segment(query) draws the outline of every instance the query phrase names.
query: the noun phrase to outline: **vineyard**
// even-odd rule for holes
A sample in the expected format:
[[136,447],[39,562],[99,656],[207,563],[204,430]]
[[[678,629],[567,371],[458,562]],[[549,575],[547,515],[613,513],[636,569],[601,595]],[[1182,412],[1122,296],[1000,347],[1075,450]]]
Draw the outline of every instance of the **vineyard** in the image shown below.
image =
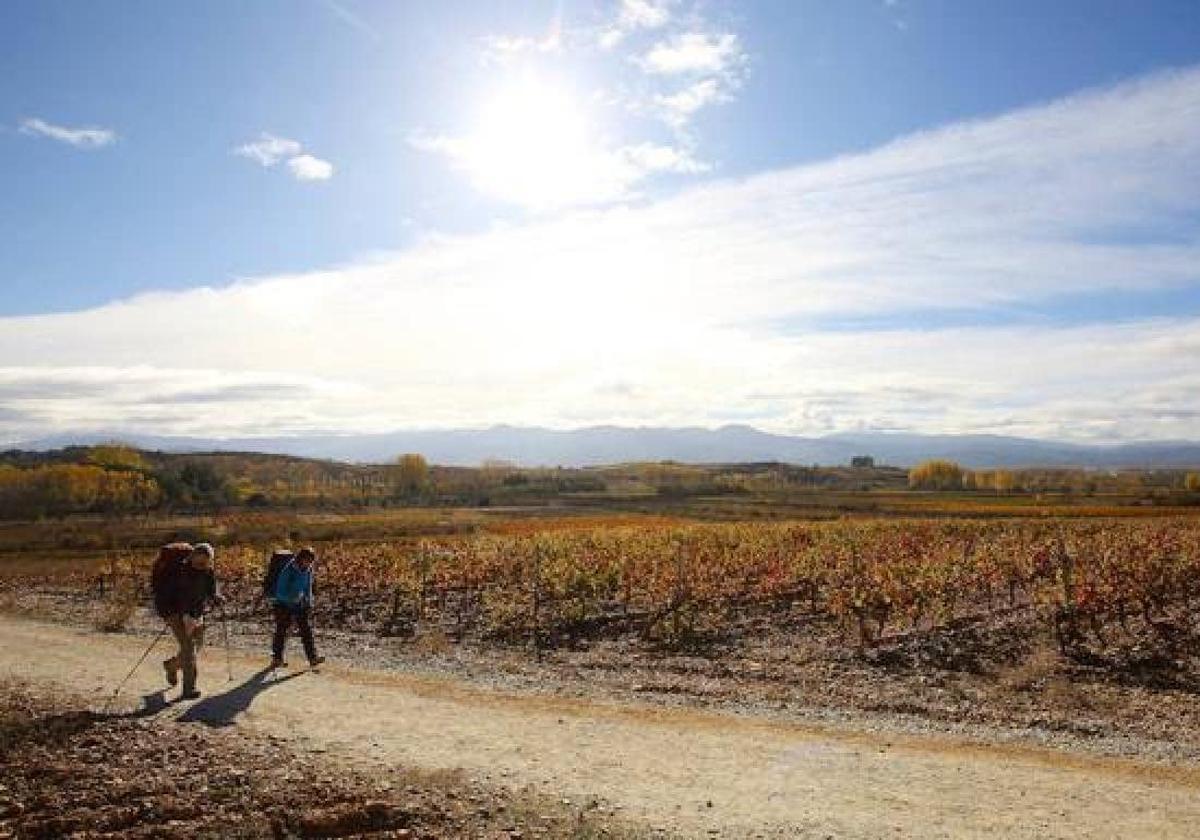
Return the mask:
[[[1181,518],[1156,520],[850,521],[819,523],[631,526],[392,542],[335,542],[320,547],[316,617],[326,626],[393,636],[409,635],[424,626],[505,643],[550,647],[603,636],[634,634],[659,644],[678,645],[719,637],[745,615],[812,618],[838,626],[846,643],[866,647],[998,617],[1020,617],[1053,631],[1064,653],[1092,641],[1105,645],[1153,642],[1172,655],[1193,637],[1193,605],[1200,594],[1200,522]],[[252,618],[266,552],[263,548],[236,546],[219,549],[218,570],[233,613]],[[150,554],[113,554],[106,576],[77,583],[103,589],[105,580],[143,581]]]

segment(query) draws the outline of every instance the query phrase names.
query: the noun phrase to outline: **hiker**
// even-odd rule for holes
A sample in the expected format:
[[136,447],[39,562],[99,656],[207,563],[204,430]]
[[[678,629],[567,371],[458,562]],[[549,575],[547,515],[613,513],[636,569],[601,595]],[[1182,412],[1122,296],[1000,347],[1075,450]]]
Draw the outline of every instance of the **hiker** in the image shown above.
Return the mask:
[[317,654],[310,619],[313,602],[313,569],[316,559],[315,549],[306,546],[297,552],[294,557],[279,569],[273,590],[272,597],[275,626],[272,649],[273,657],[271,663],[272,668],[287,667],[283,657],[284,648],[290,628],[293,622],[297,625],[310,667],[316,667],[326,660]]
[[201,696],[196,687],[197,673],[196,656],[204,641],[204,611],[208,604],[222,604],[224,599],[219,592],[213,570],[215,551],[210,544],[201,542],[193,546],[187,543],[172,543],[162,547],[151,580],[156,610],[178,642],[178,653],[163,662],[167,682],[172,687],[178,684],[180,669],[183,676],[181,699],[193,699]]

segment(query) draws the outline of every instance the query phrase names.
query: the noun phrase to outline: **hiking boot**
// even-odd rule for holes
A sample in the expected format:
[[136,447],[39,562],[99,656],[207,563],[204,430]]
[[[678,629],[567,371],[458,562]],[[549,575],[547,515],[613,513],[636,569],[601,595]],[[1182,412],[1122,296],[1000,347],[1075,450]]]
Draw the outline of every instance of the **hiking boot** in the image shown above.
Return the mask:
[[196,689],[192,689],[183,692],[180,696],[180,700],[193,700],[201,697],[201,692]]
[[287,668],[287,662],[279,657],[273,657],[270,664],[270,668],[272,669]]
[[324,656],[317,655],[309,659],[310,668],[315,668],[320,665],[326,661]]
[[163,666],[167,683],[171,687],[178,685],[178,663],[173,659],[168,659],[163,661]]

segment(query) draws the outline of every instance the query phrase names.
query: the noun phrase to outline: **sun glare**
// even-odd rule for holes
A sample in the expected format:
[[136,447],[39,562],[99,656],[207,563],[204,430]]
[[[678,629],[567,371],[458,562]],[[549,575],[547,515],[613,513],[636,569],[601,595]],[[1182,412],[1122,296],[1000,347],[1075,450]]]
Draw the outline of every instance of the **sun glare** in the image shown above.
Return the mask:
[[461,157],[477,186],[498,198],[531,207],[544,209],[618,196],[624,182],[616,168],[620,164],[598,148],[593,128],[579,96],[565,86],[536,77],[525,77],[504,83],[487,97]]

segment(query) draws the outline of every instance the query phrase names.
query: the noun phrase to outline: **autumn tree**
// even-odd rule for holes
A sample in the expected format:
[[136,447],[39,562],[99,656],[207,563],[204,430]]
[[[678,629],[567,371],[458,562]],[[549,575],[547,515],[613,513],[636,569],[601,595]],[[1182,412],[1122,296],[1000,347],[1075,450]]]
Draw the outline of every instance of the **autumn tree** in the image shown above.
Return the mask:
[[70,464],[52,464],[24,469],[0,468],[0,517],[21,517],[62,516],[78,513],[120,513],[146,510],[157,504],[160,498],[160,488],[153,479],[139,472],[108,470],[92,465]]
[[421,454],[408,453],[398,457],[389,472],[394,493],[399,497],[410,498],[418,496],[427,489],[429,482],[429,467],[425,458]]
[[965,474],[963,485],[969,489],[988,490],[1004,493],[1010,492],[1019,488],[1020,484],[1017,474],[1009,470],[998,469],[989,471],[977,471]]
[[964,471],[961,466],[952,461],[941,459],[931,459],[923,462],[912,468],[908,473],[909,487],[915,489],[946,490],[960,489],[963,487]]
[[1191,472],[1186,475],[1184,485],[1185,489],[1189,491],[1196,492],[1200,491],[1200,472]]
[[86,463],[110,470],[129,471],[137,471],[144,472],[148,470],[148,465],[140,452],[134,448],[121,444],[114,443],[94,446],[89,449]]

